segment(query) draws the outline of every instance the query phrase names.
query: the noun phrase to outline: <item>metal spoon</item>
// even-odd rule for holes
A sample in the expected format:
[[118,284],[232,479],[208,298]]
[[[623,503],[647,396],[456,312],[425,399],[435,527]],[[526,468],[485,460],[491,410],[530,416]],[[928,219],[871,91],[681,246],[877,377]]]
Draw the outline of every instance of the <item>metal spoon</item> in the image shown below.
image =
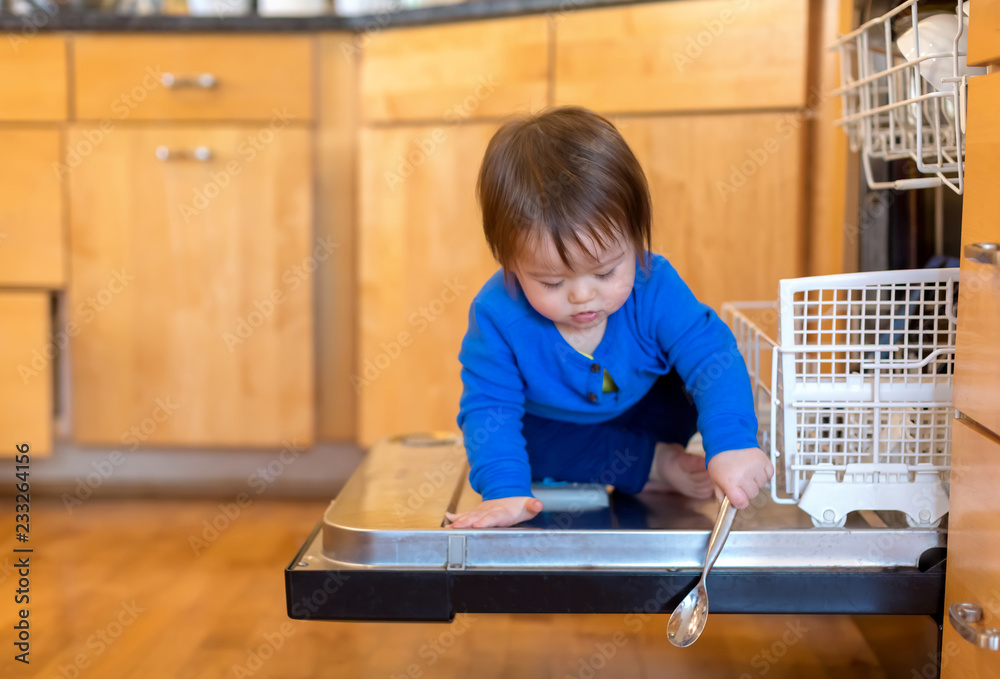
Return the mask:
[[728,497],[724,497],[716,521],[709,539],[705,563],[700,580],[673,612],[667,624],[667,636],[670,643],[677,647],[686,647],[694,643],[700,636],[706,624],[709,610],[707,589],[705,584],[708,573],[720,554],[728,535],[738,509],[730,504]]

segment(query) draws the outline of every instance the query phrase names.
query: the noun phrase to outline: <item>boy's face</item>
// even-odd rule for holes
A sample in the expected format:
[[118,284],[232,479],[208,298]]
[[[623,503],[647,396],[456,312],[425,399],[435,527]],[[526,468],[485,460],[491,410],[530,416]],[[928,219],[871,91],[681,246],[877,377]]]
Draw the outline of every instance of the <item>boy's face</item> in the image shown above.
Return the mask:
[[550,237],[535,239],[522,253],[513,270],[531,306],[562,329],[572,332],[596,327],[604,323],[607,317],[619,309],[631,294],[635,277],[635,250],[630,241],[621,237],[606,250],[601,250],[588,237],[582,239],[590,252],[596,254],[596,261],[578,248],[571,246],[567,254],[572,266],[567,267],[562,261]]

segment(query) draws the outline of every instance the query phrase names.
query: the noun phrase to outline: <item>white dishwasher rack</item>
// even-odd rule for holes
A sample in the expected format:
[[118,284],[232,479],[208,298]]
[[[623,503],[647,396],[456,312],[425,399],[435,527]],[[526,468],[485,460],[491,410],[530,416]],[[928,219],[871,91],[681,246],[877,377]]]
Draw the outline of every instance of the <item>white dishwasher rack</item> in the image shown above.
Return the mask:
[[[833,46],[840,54],[841,87],[832,93],[842,98],[842,117],[834,122],[843,127],[849,136],[852,150],[860,153],[865,177],[870,188],[898,190],[947,186],[960,195],[964,190],[964,158],[966,99],[968,76],[960,67],[964,62],[964,1],[956,0],[955,11],[959,20],[957,33],[946,47],[930,46],[930,37],[921,38],[919,28],[914,28],[915,58],[908,62],[896,47],[893,24],[903,12],[910,12],[912,26],[918,25],[918,0],[905,0],[885,14],[866,22],[855,30],[840,37]],[[892,161],[909,158],[915,163],[921,177],[881,182],[874,180],[872,160]],[[947,75],[935,86],[920,76],[921,70],[933,65],[934,59],[950,66]],[[964,69],[977,73],[982,69]]]
[[[911,526],[936,526],[948,509],[954,354],[958,269],[929,269],[812,277],[782,280],[779,303],[729,303],[722,306],[753,380],[763,447],[768,448],[777,473],[770,486],[775,502],[799,505],[820,526],[843,526],[849,512],[857,510],[896,510],[905,513]],[[777,342],[764,329],[772,324],[778,329]]]

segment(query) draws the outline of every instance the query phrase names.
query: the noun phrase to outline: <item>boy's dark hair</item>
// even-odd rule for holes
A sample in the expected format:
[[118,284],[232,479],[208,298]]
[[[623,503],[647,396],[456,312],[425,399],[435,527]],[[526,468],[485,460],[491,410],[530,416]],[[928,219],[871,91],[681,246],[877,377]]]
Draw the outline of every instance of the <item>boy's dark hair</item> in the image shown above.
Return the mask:
[[619,234],[633,243],[641,263],[645,265],[645,251],[651,249],[651,203],[647,180],[635,156],[613,124],[593,111],[578,106],[564,106],[514,118],[504,123],[489,142],[478,177],[477,192],[483,215],[484,233],[494,256],[507,273],[521,251],[532,239],[546,234],[551,237],[562,260],[568,267],[567,244],[574,245],[589,253],[580,237],[581,233],[590,236],[601,249],[609,247]]

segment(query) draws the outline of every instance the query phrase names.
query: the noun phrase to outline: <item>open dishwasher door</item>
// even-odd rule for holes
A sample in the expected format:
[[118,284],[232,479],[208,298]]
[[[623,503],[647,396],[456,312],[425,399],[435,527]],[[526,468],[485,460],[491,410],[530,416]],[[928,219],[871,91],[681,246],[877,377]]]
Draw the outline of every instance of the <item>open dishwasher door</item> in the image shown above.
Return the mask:
[[[436,434],[416,434],[383,440],[372,447],[284,573],[289,617],[315,620],[450,621],[456,613],[634,613],[640,615],[670,613],[698,578],[718,504],[660,492],[626,496],[597,485],[538,489],[546,510],[530,521],[505,529],[446,529],[444,513],[474,508],[481,499],[467,483],[468,467],[460,437]],[[810,517],[793,505],[778,505],[762,492],[748,508],[740,511],[726,545],[709,578],[713,613],[795,613],[940,615],[943,605],[945,528],[909,528],[905,522],[865,512],[850,515],[844,528],[814,528]]]

